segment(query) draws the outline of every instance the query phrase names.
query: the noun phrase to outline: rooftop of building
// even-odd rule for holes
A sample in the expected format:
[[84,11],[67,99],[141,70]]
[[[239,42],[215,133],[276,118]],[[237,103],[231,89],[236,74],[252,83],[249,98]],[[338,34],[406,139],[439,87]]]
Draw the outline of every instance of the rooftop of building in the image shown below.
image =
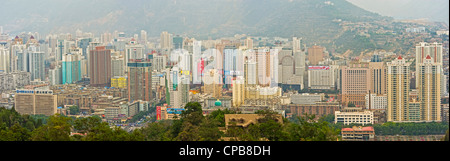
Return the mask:
[[372,126],[364,127],[359,126],[355,126],[351,128],[344,128],[340,130],[342,131],[374,131],[374,128]]

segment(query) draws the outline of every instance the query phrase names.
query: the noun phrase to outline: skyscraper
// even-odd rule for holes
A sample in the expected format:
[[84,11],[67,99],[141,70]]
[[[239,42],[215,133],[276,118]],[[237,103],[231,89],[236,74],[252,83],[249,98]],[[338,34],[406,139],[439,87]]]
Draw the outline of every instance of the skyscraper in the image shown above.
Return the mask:
[[82,76],[81,75],[81,55],[69,53],[68,54],[64,54],[62,60],[62,84],[70,84],[75,83],[81,80]]
[[9,72],[10,70],[10,56],[9,52],[5,47],[4,45],[0,45],[0,72]]
[[253,39],[251,37],[247,37],[245,41],[245,45],[247,48],[248,49],[253,49],[254,45],[253,47]]
[[183,38],[177,35],[178,36],[173,37],[173,45],[174,49],[183,49]]
[[309,48],[308,49],[308,58],[310,65],[319,65],[317,64],[321,61],[323,61],[324,57],[324,48],[319,46],[313,45],[315,46],[313,46]]
[[409,121],[410,116],[409,111],[409,92],[410,88],[409,83],[410,83],[409,74],[410,63],[408,63],[400,56],[391,62],[387,62],[387,92],[388,96],[387,119],[388,122],[396,122]]
[[[146,59],[146,55],[147,56],[144,52],[144,46],[137,43],[135,39],[133,38],[132,38],[128,45],[125,46],[125,52],[126,50],[125,57],[125,64],[128,64],[129,60],[142,59]],[[125,70],[128,71],[128,69]]]
[[43,82],[45,79],[45,53],[34,50],[30,50],[28,54],[28,72],[32,73],[31,74],[31,80],[38,79],[42,80]]
[[171,49],[172,47],[172,42],[171,35],[167,32],[165,31],[161,33],[160,38],[160,48],[163,49]]
[[441,84],[440,86],[441,80],[441,63],[435,62],[431,56],[427,55],[423,62],[418,64],[419,68],[418,69],[418,79],[417,81],[419,86],[418,86],[420,102],[421,121],[425,121],[430,122],[432,121],[439,122],[441,121],[441,104],[440,95],[441,89],[440,91]]
[[141,30],[141,34],[140,43],[142,44],[146,44],[147,42],[147,32],[145,30]]
[[152,95],[152,90],[151,86],[152,84],[151,61],[148,59],[130,59],[130,60],[127,66],[128,66],[128,85],[127,83],[128,89],[128,100],[131,101],[141,100],[145,101],[149,101],[153,98]]
[[351,102],[359,107],[365,107],[365,95],[369,92],[370,88],[370,77],[371,79],[370,73],[369,64],[364,62],[353,62],[347,66],[342,67],[342,94],[342,100],[343,104],[347,104]]
[[293,43],[292,41],[293,47],[293,49],[292,47],[294,53],[297,52],[301,52],[301,42],[302,38],[293,37]]
[[[438,42],[433,43],[421,42],[420,43],[416,45],[416,69],[416,73],[418,73],[419,65],[420,63],[424,63],[423,62],[428,55],[431,57],[432,61],[432,62],[439,63],[443,64],[443,57],[442,52],[443,50],[442,43],[436,43]],[[416,82],[416,87],[420,86],[419,85],[419,83],[417,80]]]
[[385,94],[386,92],[386,68],[384,64],[384,62],[369,62],[370,76],[371,77],[370,82],[370,89],[371,93],[381,94]]
[[108,86],[109,88],[111,81],[111,51],[107,50],[105,46],[98,46],[94,48],[96,49],[90,51],[89,56],[90,61],[89,62],[89,72],[90,82],[91,86],[98,87],[103,87]]

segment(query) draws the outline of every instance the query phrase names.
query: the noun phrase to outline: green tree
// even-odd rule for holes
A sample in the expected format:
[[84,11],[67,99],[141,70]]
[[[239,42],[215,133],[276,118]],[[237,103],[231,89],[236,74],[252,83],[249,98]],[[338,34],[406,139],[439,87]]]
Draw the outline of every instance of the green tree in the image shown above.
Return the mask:
[[205,118],[207,119],[203,119],[202,123],[200,124],[199,129],[198,135],[199,135],[201,139],[199,140],[204,141],[217,141],[223,136],[223,132],[220,131],[218,127],[219,127],[220,123],[216,120],[215,119],[211,119]]
[[449,141],[449,131],[447,128],[446,134],[443,139],[443,141]]
[[199,126],[194,125],[189,122],[183,122],[182,130],[181,131],[178,135],[176,139],[176,140],[181,141],[200,141],[201,139],[202,138],[198,135],[199,131]]
[[80,111],[79,107],[75,105],[70,107],[69,106],[70,114],[71,115],[78,115]]
[[303,117],[297,117],[299,123],[292,123],[288,125],[287,130],[289,132],[290,136],[289,135],[289,140],[307,141],[334,141],[338,140],[338,136],[341,130],[337,129],[336,129],[331,126],[329,126],[329,123],[325,121],[320,121],[316,122],[314,119],[316,115],[309,115],[307,114]]
[[225,125],[225,114],[235,114],[239,112],[233,110],[225,109],[223,110],[219,109],[217,110],[216,110],[210,113],[207,117],[209,119],[213,119],[219,122],[219,127],[224,127]]
[[168,121],[164,120],[163,121],[157,122],[148,123],[148,126],[143,128],[142,127],[142,132],[145,137],[145,140],[148,141],[169,141],[173,139],[173,137],[171,137],[170,129],[171,125],[171,121],[167,120]]
[[47,125],[44,125],[34,130],[31,135],[31,140],[34,141],[70,141],[71,123],[71,118],[62,116],[58,114],[56,114],[51,116],[50,115]]

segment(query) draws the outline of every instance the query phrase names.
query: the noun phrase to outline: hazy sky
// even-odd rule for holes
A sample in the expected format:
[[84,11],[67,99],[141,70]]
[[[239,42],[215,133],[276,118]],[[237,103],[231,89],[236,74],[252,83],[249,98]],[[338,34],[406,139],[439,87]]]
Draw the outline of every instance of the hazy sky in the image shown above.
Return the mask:
[[432,21],[436,21],[445,22],[449,24],[449,0],[346,0],[366,10],[378,13],[381,15],[388,16],[392,17],[396,19],[415,19],[426,18]]

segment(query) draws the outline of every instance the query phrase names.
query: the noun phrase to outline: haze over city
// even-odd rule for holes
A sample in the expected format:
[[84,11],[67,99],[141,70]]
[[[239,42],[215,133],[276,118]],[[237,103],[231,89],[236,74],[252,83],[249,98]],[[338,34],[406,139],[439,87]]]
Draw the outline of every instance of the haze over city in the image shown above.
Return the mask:
[[[214,158],[244,154],[261,157],[298,153],[294,149],[277,146],[264,146],[260,141],[386,141],[448,141],[449,115],[449,2],[445,0],[150,0],[38,0],[1,0],[0,9],[0,141],[222,141],[220,143],[195,147],[179,142],[175,152],[153,145],[158,150],[164,149],[167,156],[182,158],[192,156]],[[252,146],[228,145],[224,145],[223,141],[249,141],[258,145]],[[122,149],[117,145],[111,148]]]

